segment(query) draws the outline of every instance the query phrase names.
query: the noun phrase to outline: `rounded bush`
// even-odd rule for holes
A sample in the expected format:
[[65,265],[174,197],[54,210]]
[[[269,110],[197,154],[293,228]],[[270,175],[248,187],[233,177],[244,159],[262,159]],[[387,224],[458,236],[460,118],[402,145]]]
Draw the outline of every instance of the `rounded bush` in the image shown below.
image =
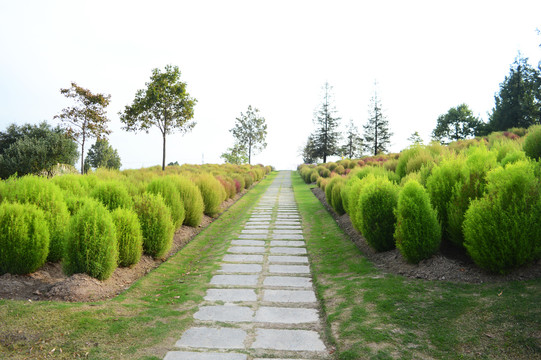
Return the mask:
[[407,173],[407,165],[410,159],[414,157],[414,156],[418,154],[421,147],[419,146],[413,146],[401,152],[396,167],[395,171],[397,175],[401,178],[405,176]]
[[138,216],[143,236],[143,249],[144,253],[155,258],[160,258],[167,254],[172,245],[174,233],[174,226],[171,219],[171,214],[161,195],[155,195],[147,192],[138,197],[134,198],[134,209]]
[[312,171],[309,178],[309,182],[306,183],[315,183],[319,177],[319,175],[316,171]]
[[152,180],[147,187],[147,191],[152,194],[161,195],[169,209],[171,214],[171,219],[176,230],[181,227],[184,221],[185,215],[185,211],[183,203],[181,199],[179,191],[170,177],[162,177]]
[[86,190],[84,186],[84,180],[82,180],[83,176],[74,174],[64,174],[66,175],[56,176],[50,179],[66,193],[72,194],[77,196],[81,196],[85,195]]
[[[215,179],[212,175],[208,174],[202,174],[197,178],[196,183],[200,190],[204,203],[204,213],[209,216],[215,216],[219,213],[221,204],[225,199],[225,191],[219,181]],[[252,179],[250,175],[247,176]]]
[[235,182],[236,189],[236,193],[240,193],[245,187],[245,180],[243,176],[237,173],[235,173],[231,176]]
[[106,181],[99,181],[91,192],[91,196],[99,201],[106,206],[108,210],[112,211],[118,208],[124,208],[128,209],[132,208],[133,204],[132,199],[128,192],[126,188],[123,184],[116,180],[110,180]]
[[541,159],[541,125],[537,125],[539,126],[534,126],[530,128],[524,140],[523,149],[525,153],[529,158],[534,159]]
[[85,273],[92,277],[102,280],[108,279],[117,267],[117,258],[118,256],[115,227],[110,212],[100,203],[94,200],[86,202],[71,220],[66,246],[66,250],[63,265],[64,272],[68,275],[76,273]]
[[396,228],[394,235],[396,242],[396,246],[404,257],[410,262],[417,263],[422,260],[429,258],[438,251],[441,240],[441,229],[437,219],[436,211],[431,206],[428,194],[424,188],[416,180],[411,180],[407,182],[399,193],[396,214],[397,219]]
[[395,248],[394,236],[396,220],[395,211],[397,205],[399,188],[387,179],[379,177],[368,183],[363,189],[359,197],[359,207],[357,216],[360,217],[360,231],[370,245],[377,251],[386,251]]
[[331,205],[332,207],[332,190],[335,185],[336,184],[343,181],[342,177],[336,176],[332,178],[331,178],[325,187],[325,192],[326,200],[330,207]]
[[118,252],[118,266],[128,267],[138,263],[141,257],[143,249],[142,247],[143,239],[142,232],[137,214],[131,210],[127,209],[118,208],[111,213],[116,232],[116,236]]
[[361,231],[361,223],[362,219],[359,215],[360,208],[359,201],[360,195],[366,185],[370,183],[376,179],[374,175],[370,174],[357,181],[353,181],[350,189],[348,193],[348,212],[351,221],[354,227],[359,231]]
[[[185,215],[184,224],[188,226],[195,227],[199,226],[202,220],[205,206],[201,192],[194,182],[187,178],[179,176],[174,176],[170,178],[178,190],[185,209]],[[243,179],[241,176],[237,178]]]
[[341,193],[344,211],[349,214],[350,214],[349,204],[351,203],[350,200],[351,190],[354,184],[361,181],[360,179],[355,176],[350,176],[346,181]]
[[345,212],[343,205],[342,198],[342,190],[345,186],[345,182],[341,179],[342,181],[337,182],[332,189],[331,204],[333,208],[338,215],[343,215]]
[[254,181],[254,180],[253,176],[249,173],[245,173],[244,175],[245,189],[249,189],[252,185]]
[[43,210],[45,218],[48,223],[50,238],[48,255],[47,260],[53,262],[57,262],[61,260],[64,252],[64,246],[70,218],[70,214],[64,199],[62,190],[52,182],[45,178],[34,176],[25,176],[20,178],[7,181],[2,189],[3,195],[3,199],[12,202],[27,203],[34,204]]
[[45,263],[49,249],[49,229],[42,210],[31,204],[22,204],[3,202],[0,206],[0,274],[8,273],[15,274],[26,274],[34,272]]

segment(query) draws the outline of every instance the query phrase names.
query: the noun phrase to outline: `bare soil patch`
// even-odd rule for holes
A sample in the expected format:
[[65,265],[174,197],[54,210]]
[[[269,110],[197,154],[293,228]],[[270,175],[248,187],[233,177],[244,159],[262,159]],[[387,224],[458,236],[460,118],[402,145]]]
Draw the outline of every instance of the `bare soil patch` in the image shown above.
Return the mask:
[[517,269],[506,275],[498,275],[487,272],[477,267],[469,257],[464,252],[454,247],[442,245],[438,253],[429,259],[422,261],[418,264],[410,264],[402,257],[398,249],[378,253],[371,247],[364,238],[353,226],[347,214],[340,216],[326,203],[325,192],[316,187],[311,190],[333,217],[341,228],[351,239],[366,257],[378,268],[386,272],[413,278],[432,280],[441,280],[458,282],[473,283],[517,281],[541,278],[541,261],[537,261],[529,266]]
[[[84,274],[75,274],[69,277],[64,274],[60,263],[47,263],[34,273],[26,275],[19,275],[5,274],[0,277],[0,298],[7,299],[27,300],[31,301],[44,300],[66,301],[73,302],[96,301],[114,297],[131,286],[136,280],[145,275],[175,254],[193,239],[200,232],[216,219],[205,215],[198,228],[183,226],[175,233],[172,247],[167,256],[162,259],[154,259],[149,256],[143,255],[139,263],[130,268],[121,267],[117,268],[109,279],[101,281]],[[246,189],[232,199],[225,200],[221,206],[222,210],[220,214],[225,211],[246,193]]]

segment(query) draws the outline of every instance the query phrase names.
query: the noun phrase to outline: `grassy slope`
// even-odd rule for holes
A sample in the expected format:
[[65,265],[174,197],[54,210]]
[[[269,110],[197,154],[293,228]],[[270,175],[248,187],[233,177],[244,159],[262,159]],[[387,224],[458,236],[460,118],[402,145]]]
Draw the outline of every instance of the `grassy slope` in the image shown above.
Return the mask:
[[293,177],[296,198],[303,217],[309,254],[317,293],[327,318],[327,333],[337,349],[336,356],[340,359],[541,359],[541,279],[531,281],[476,285],[411,279],[381,272],[370,263],[347,237],[298,175],[294,172]]
[[136,282],[128,291],[111,300],[88,303],[34,302],[0,300],[0,359],[48,358],[63,359],[83,358],[94,359],[161,359],[167,351],[172,349],[176,341],[190,324],[197,305],[202,299],[211,276],[234,234],[239,232],[251,209],[277,173],[273,173],[253,188],[183,249],[145,277]]

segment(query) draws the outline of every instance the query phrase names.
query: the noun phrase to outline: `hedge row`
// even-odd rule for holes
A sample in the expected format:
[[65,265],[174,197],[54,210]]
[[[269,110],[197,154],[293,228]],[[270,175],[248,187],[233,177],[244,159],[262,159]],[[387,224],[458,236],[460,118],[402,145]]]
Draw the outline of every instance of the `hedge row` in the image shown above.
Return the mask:
[[[467,253],[478,266],[496,273],[505,273],[541,258],[541,148],[541,126],[535,126],[527,130],[516,129],[512,132],[496,133],[486,138],[458,142],[446,147],[438,144],[411,147],[398,155],[388,155],[347,162],[343,160],[333,164],[299,165],[299,173],[306,182],[315,182],[325,193],[327,202],[340,214],[347,212],[354,226],[376,251],[385,251],[396,247],[408,261],[416,263],[435,254],[443,241]],[[336,171],[340,165],[346,165],[343,175]]]
[[107,279],[118,266],[132,266],[139,261],[143,253],[158,258],[165,256],[171,248],[174,232],[183,225],[194,227],[200,226],[204,214],[212,216],[218,214],[223,201],[234,196],[271,171],[270,167],[257,166],[207,165],[201,166],[168,166],[164,175],[159,168],[120,171],[100,170],[84,176],[76,175],[63,175],[50,179],[34,176],[9,179],[0,183],[0,273],[24,274],[33,272],[43,265],[46,260],[54,262],[62,261],[64,271],[68,274],[83,272],[99,279]]

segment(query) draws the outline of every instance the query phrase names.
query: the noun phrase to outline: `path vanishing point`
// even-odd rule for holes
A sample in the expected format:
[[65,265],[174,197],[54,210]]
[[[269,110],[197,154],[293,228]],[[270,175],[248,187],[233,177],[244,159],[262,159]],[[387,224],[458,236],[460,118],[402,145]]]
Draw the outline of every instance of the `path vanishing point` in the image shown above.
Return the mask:
[[300,215],[295,201],[291,184],[291,171],[281,171],[255,206],[241,233],[233,239],[221,263],[221,267],[212,278],[203,301],[194,315],[194,322],[174,345],[176,349],[167,353],[164,360],[270,360],[331,359],[323,339],[323,325],[318,311],[319,307],[314,291]]

